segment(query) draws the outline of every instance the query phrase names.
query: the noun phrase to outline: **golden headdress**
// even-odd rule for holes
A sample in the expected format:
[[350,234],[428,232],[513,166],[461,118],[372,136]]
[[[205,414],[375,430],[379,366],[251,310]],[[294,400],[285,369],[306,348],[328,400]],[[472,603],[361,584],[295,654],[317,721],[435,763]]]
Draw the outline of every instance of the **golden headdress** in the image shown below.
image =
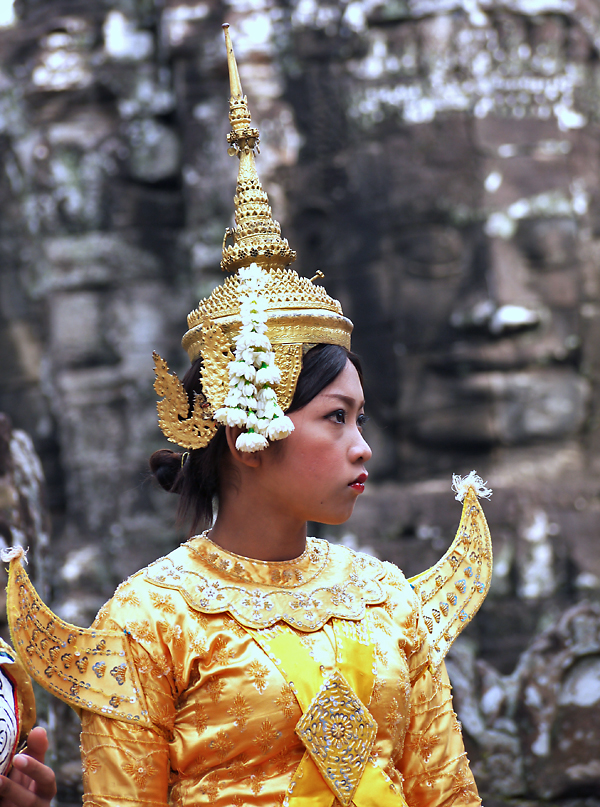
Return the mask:
[[266,192],[262,189],[254,160],[259,147],[259,131],[253,127],[246,97],[243,93],[228,27],[224,25],[231,91],[229,116],[231,130],[227,136],[229,154],[239,158],[239,170],[235,197],[235,226],[226,230],[223,245],[222,270],[233,273],[188,315],[188,329],[181,342],[192,363],[202,356],[202,396],[197,396],[190,415],[187,395],[178,378],[169,372],[166,362],[154,353],[156,374],[155,391],[165,399],[158,403],[159,423],[167,439],[189,449],[204,448],[215,434],[230,399],[233,362],[239,361],[244,305],[250,289],[256,290],[251,281],[258,277],[259,296],[255,300],[266,324],[265,331],[276,374],[269,385],[276,395],[276,405],[282,415],[292,400],[306,347],[322,343],[339,345],[349,349],[352,324],[343,314],[340,303],[329,296],[323,288],[286,267],[296,259],[296,254],[282,236],[279,223],[273,219]]

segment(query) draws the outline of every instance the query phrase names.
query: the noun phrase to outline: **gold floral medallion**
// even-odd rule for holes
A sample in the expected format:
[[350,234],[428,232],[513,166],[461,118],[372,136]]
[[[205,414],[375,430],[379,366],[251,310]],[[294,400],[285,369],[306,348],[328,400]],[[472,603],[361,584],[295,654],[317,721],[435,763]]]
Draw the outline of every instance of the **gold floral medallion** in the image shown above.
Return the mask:
[[377,729],[377,724],[365,705],[359,699],[341,673],[336,670],[323,684],[298,723],[295,730],[331,790],[344,807],[350,805],[370,756]]

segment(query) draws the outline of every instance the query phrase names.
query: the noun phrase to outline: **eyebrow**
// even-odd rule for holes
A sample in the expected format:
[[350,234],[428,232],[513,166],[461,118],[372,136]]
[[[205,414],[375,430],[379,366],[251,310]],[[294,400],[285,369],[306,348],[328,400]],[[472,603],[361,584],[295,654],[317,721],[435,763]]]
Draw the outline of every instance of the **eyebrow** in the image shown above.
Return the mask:
[[[325,393],[324,396],[325,397],[335,398],[344,402],[347,406],[351,407],[356,404],[356,400],[352,397],[348,396],[338,393]],[[364,398],[359,405],[359,409],[364,407],[365,403]]]

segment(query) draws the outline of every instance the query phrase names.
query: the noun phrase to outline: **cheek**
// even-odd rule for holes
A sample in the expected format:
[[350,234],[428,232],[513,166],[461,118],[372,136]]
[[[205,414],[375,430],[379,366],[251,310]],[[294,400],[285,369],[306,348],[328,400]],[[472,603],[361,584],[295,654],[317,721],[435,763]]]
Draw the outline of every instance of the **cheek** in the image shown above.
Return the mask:
[[340,463],[336,453],[336,446],[316,440],[310,444],[303,447],[302,455],[298,457],[298,470],[304,478],[309,480],[309,484],[316,487],[317,491],[324,489],[328,483],[335,481],[336,469],[340,467]]
[[315,451],[311,451],[309,446],[303,446],[303,450],[295,453],[292,460],[288,465],[289,471],[297,478],[310,481],[318,477],[322,466],[321,457]]
[[276,476],[283,480],[285,478],[291,484],[302,482],[303,489],[307,491],[308,487],[319,489],[331,476],[335,461],[331,447],[324,444],[323,440],[319,440],[306,433],[302,435],[293,435],[297,439],[287,447],[281,463],[273,469]]

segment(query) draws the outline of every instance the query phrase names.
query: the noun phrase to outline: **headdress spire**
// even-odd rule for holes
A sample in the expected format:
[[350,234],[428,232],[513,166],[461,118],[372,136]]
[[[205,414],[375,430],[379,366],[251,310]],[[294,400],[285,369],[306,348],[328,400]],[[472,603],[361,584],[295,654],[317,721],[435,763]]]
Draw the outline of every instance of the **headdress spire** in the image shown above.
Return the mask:
[[[229,24],[225,23],[223,26],[226,44],[227,58],[230,83],[230,91],[232,99],[242,99],[243,94],[241,84],[239,73],[229,31]],[[250,120],[250,115],[248,112],[248,117]]]
[[177,377],[170,373],[165,361],[155,353],[156,391],[164,400],[158,402],[159,423],[167,439],[187,449],[201,449],[209,444],[222,423],[245,428],[235,444],[243,451],[261,450],[272,440],[284,439],[291,431],[294,424],[284,415],[292,402],[305,351],[316,344],[331,344],[350,349],[351,321],[344,317],[340,303],[329,296],[323,287],[312,283],[320,273],[310,280],[285,267],[297,257],[280,233],[280,226],[272,217],[267,196],[260,183],[255,166],[255,154],[258,150],[259,132],[253,127],[246,97],[243,92],[228,29],[224,25],[231,90],[229,117],[231,129],[228,135],[229,153],[239,157],[239,171],[235,198],[235,227],[226,231],[221,268],[232,273],[188,315],[188,329],[181,342],[192,362],[202,358],[200,374],[201,390],[195,396],[191,413],[188,394]]
[[[234,198],[235,212],[235,226],[226,230],[223,245],[223,256],[220,267],[225,271],[233,271],[254,262],[266,269],[273,267],[284,267],[296,259],[296,252],[289,247],[288,241],[282,237],[279,223],[273,219],[267,196],[260,183],[255,164],[255,155],[259,150],[259,130],[251,126],[251,117],[246,97],[243,93],[237,65],[229,32],[229,24],[224,24],[231,93],[229,115],[231,130],[227,136],[229,154],[238,156],[240,161],[236,191]],[[228,244],[230,237],[234,242]]]

